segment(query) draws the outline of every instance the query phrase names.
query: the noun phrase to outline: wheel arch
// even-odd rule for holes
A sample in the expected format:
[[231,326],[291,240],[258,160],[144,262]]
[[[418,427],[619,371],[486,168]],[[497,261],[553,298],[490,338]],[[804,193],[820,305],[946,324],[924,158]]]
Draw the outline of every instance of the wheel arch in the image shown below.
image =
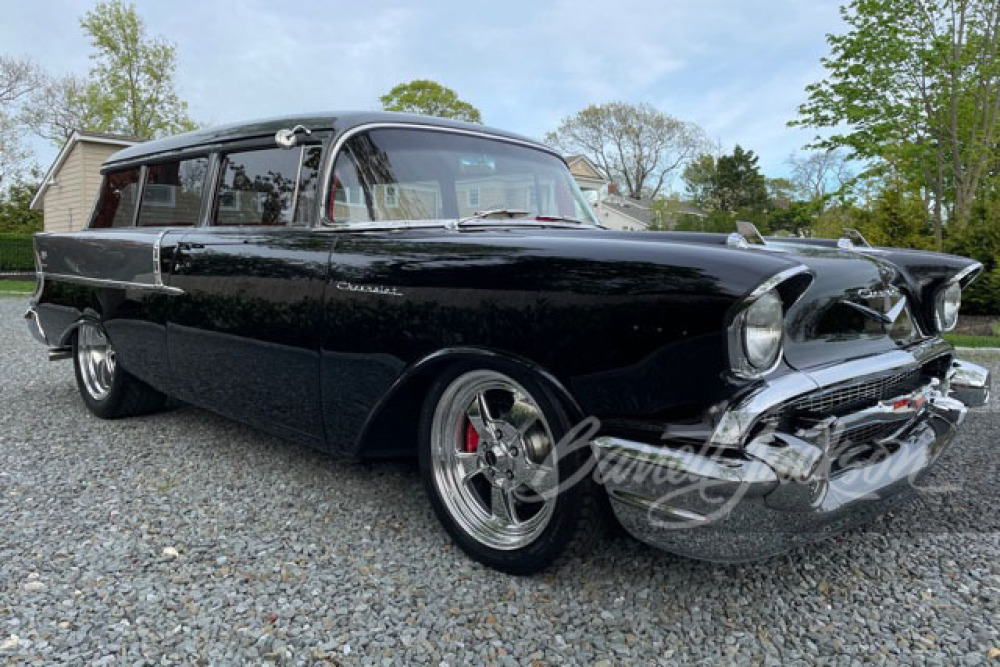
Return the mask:
[[99,313],[91,308],[87,308],[70,325],[66,327],[60,336],[58,346],[63,347],[71,347],[79,329],[82,325],[87,323],[97,325],[103,329],[102,319]]
[[439,350],[410,365],[371,412],[354,444],[352,453],[362,458],[416,457],[420,414],[428,392],[441,372],[455,364],[478,365],[516,373],[527,373],[548,392],[552,400],[558,402],[574,423],[584,417],[581,407],[566,386],[553,374],[538,364],[515,354],[485,349],[465,347]]

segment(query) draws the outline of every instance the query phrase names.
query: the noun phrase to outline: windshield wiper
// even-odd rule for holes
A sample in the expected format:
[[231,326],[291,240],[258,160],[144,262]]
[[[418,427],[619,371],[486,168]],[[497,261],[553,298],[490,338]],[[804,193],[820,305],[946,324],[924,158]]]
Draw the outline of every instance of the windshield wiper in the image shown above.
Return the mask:
[[538,214],[531,219],[538,221],[553,221],[568,222],[580,224],[592,224],[571,216],[546,214]]
[[478,211],[469,216],[458,220],[455,226],[461,226],[464,224],[478,220],[483,220],[496,217],[502,217],[510,219],[530,216],[530,212],[525,210],[506,208],[495,208],[486,210]]
[[520,209],[502,208],[474,212],[475,213],[470,216],[458,220],[455,224],[456,227],[464,225],[471,222],[493,218],[505,218],[509,219],[518,218],[524,218],[532,221],[545,222],[568,222],[578,224],[589,224],[576,218],[569,216],[550,214],[533,214],[528,211]]

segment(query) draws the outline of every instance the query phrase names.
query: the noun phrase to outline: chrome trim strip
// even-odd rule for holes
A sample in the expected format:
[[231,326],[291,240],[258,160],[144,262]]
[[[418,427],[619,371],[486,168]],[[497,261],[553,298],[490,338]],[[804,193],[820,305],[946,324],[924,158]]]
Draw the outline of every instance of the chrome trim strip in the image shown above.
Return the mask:
[[[341,225],[329,220],[328,213],[330,187],[335,161],[346,142],[357,134],[375,129],[411,129],[449,133],[476,137],[513,144],[541,151],[554,156],[564,162],[562,156],[545,145],[487,132],[438,126],[430,124],[389,122],[374,122],[356,126],[343,132],[329,150],[323,169],[321,181],[323,185],[318,222],[314,228],[335,231],[370,231],[400,229],[400,228],[447,227],[449,220],[429,221],[424,224],[415,224],[404,221],[385,221],[360,223]],[[572,225],[571,228],[596,228],[594,224],[585,223],[581,225]]]
[[108,279],[103,279],[47,272],[43,275],[52,279],[89,286],[109,288],[127,289],[163,293],[173,295],[185,294],[182,289],[159,284],[141,283]]
[[161,256],[161,244],[164,237],[168,232],[170,230],[164,230],[159,233],[153,245],[153,269],[154,283],[158,286],[163,286],[161,264],[160,260]]
[[793,277],[803,274],[813,275],[810,269],[805,264],[783,270],[775,274],[763,282],[741,301],[740,312],[755,300],[767,292]]
[[975,280],[984,267],[981,263],[975,262],[956,274],[948,283],[954,282],[958,282],[960,286],[964,289]]

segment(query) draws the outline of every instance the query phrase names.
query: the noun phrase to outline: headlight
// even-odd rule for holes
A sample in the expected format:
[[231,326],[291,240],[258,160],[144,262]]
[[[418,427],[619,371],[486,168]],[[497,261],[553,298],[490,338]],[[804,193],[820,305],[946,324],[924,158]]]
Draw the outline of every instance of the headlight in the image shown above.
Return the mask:
[[742,336],[744,351],[748,364],[756,371],[766,371],[774,364],[781,349],[783,322],[783,309],[781,300],[777,293],[772,290],[759,297],[745,312],[743,318]]
[[956,326],[961,304],[961,287],[956,281],[939,290],[935,302],[935,317],[937,329],[940,332],[950,331]]

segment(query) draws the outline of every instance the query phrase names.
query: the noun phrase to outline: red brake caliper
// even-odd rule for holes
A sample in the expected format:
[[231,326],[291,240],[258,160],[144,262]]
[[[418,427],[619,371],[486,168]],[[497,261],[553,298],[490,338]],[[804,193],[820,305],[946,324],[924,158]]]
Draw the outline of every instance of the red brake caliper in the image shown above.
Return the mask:
[[464,443],[464,450],[468,453],[475,453],[477,450],[479,442],[479,436],[470,420],[467,418],[466,423]]

